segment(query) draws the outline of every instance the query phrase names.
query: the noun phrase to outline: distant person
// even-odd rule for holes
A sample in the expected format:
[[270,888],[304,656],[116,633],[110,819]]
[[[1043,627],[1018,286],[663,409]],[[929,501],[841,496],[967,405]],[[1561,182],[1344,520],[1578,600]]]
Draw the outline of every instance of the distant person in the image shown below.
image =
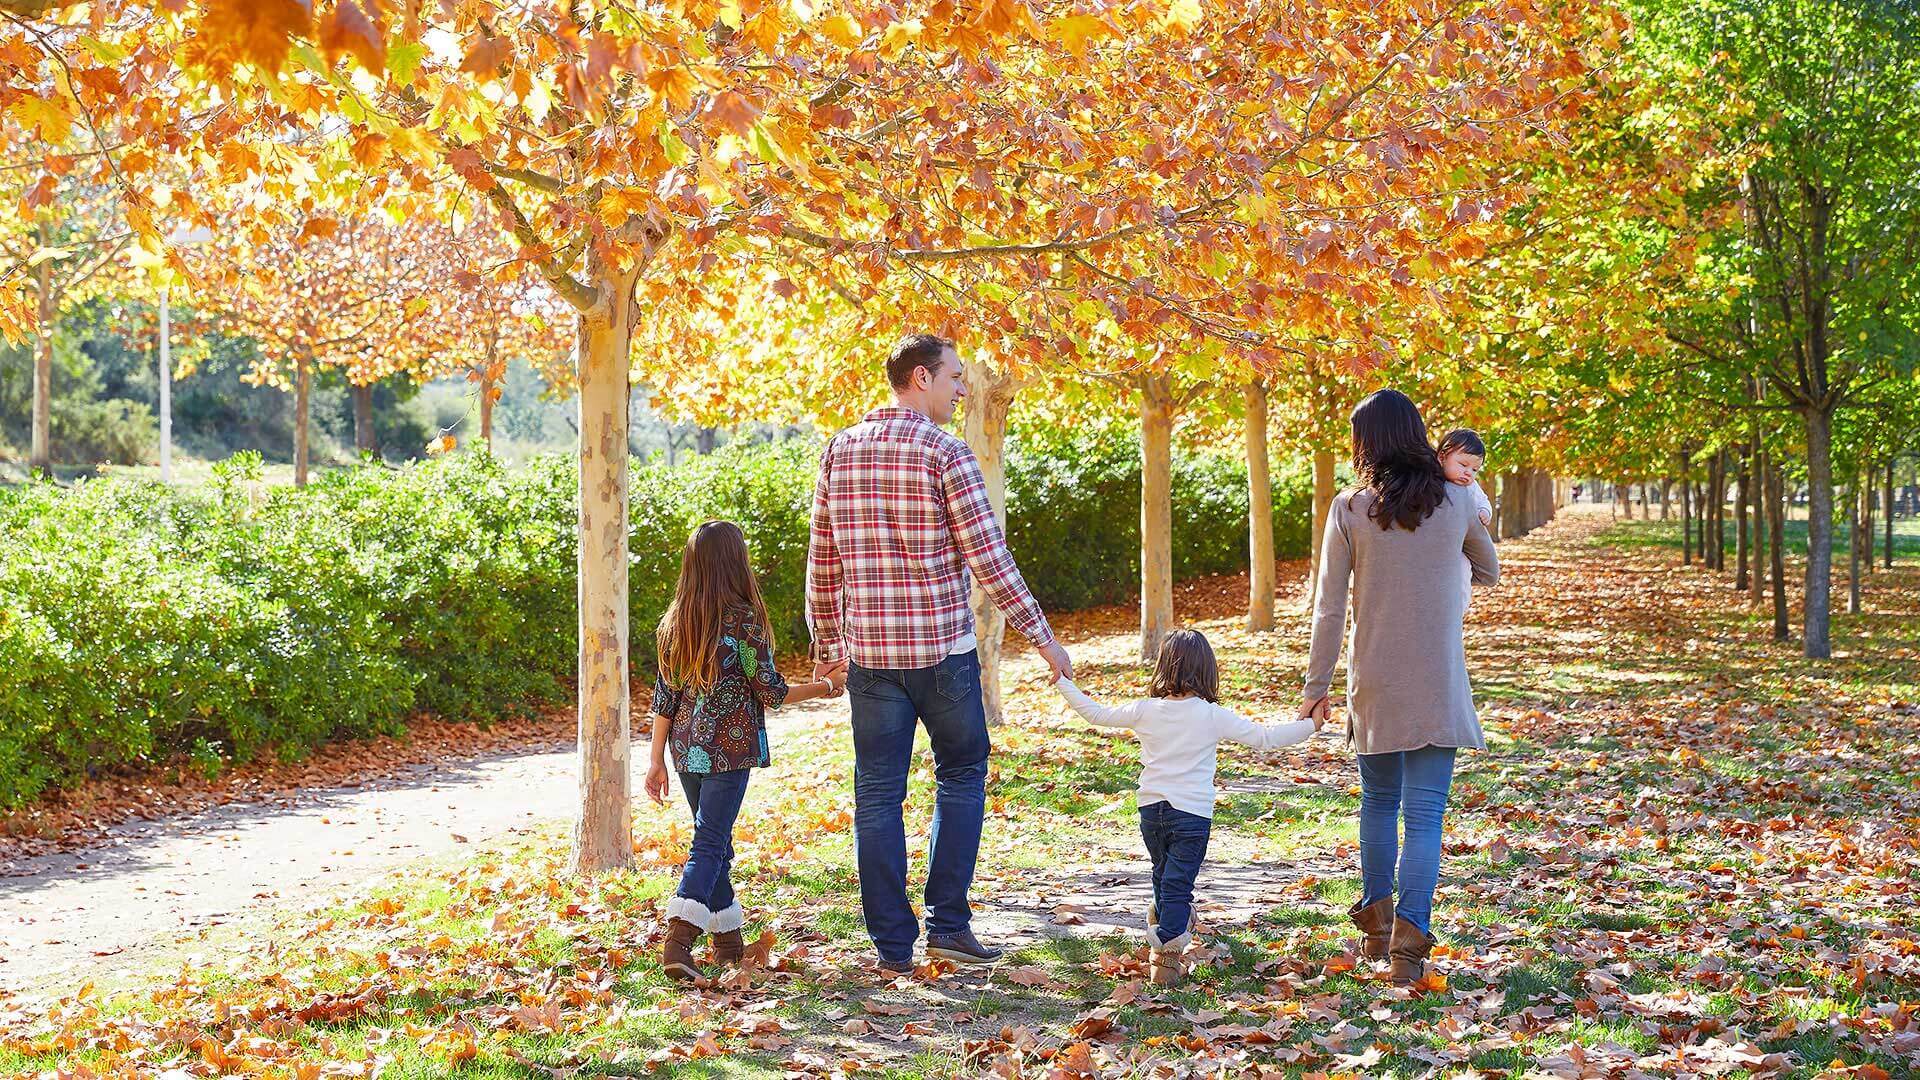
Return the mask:
[[863,913],[883,971],[911,972],[920,926],[906,894],[907,862],[903,816],[916,724],[924,724],[931,740],[937,789],[926,883],[927,955],[964,964],[995,962],[1002,953],[979,942],[971,929],[970,889],[981,839],[989,749],[969,592],[976,579],[1013,628],[1029,639],[1055,673],[1071,677],[1071,663],[1017,569],[989,500],[979,463],[964,441],[944,430],[965,392],[963,366],[952,341],[922,333],[899,342],[885,365],[895,400],[832,438],[822,454],[813,505],[806,585],[816,675],[847,662],[855,758],[855,844]]
[[[1363,954],[1370,959],[1390,959],[1392,981],[1405,986],[1422,978],[1433,944],[1431,910],[1439,873],[1444,817],[1457,750],[1485,747],[1467,675],[1462,627],[1465,605],[1456,574],[1462,552],[1471,561],[1473,583],[1496,585],[1499,571],[1494,545],[1465,488],[1449,482],[1413,401],[1389,388],[1363,398],[1351,415],[1353,465],[1361,487],[1335,499],[1326,523],[1307,677],[1299,717],[1325,719],[1330,707],[1329,690],[1345,636],[1349,592],[1354,610],[1347,678],[1347,730],[1357,752],[1362,791],[1359,831],[1364,892],[1348,913],[1364,934]],[[1398,845],[1404,817],[1405,847]]]
[[694,833],[678,887],[667,903],[667,931],[662,950],[663,972],[674,981],[693,981],[703,976],[692,950],[701,933],[712,933],[714,960],[722,966],[739,962],[743,953],[743,911],[732,889],[733,831],[752,769],[771,764],[764,710],[841,692],[845,668],[830,668],[812,682],[789,686],[775,666],[773,634],[742,531],[732,522],[715,520],[700,525],[687,540],[674,598],[657,628],[658,673],[651,706],[651,761],[644,788],[656,804],[665,804],[668,750],[694,819]]
[[1229,740],[1262,750],[1302,743],[1322,727],[1323,717],[1280,723],[1259,723],[1218,704],[1218,664],[1208,640],[1196,630],[1176,630],[1163,640],[1157,659],[1149,697],[1111,708],[1096,703],[1063,676],[1053,684],[1070,706],[1093,725],[1131,729],[1138,737],[1142,765],[1136,799],[1143,841],[1152,865],[1152,900],[1147,911],[1151,982],[1165,986],[1178,985],[1185,972],[1184,953],[1191,940],[1195,883],[1208,847],[1217,792],[1215,786],[1218,743]]

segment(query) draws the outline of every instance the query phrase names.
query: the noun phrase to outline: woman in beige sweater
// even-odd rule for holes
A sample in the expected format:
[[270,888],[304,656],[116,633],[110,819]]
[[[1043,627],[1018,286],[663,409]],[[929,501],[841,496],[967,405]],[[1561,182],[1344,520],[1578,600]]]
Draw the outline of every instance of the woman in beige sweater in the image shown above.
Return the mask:
[[[1462,624],[1466,606],[1459,585],[1459,558],[1467,555],[1475,585],[1497,584],[1498,564],[1493,544],[1466,490],[1448,482],[1413,401],[1395,390],[1381,390],[1364,399],[1352,412],[1353,464],[1362,487],[1336,498],[1326,523],[1302,717],[1324,716],[1346,621],[1350,587],[1353,613],[1347,680],[1348,731],[1358,755],[1362,788],[1360,840],[1364,894],[1348,913],[1365,934],[1364,956],[1391,960],[1393,980],[1403,985],[1421,979],[1434,941],[1430,931],[1432,897],[1437,884],[1444,815],[1457,749],[1484,747],[1465,666]],[[1406,843],[1398,844],[1403,818]]]

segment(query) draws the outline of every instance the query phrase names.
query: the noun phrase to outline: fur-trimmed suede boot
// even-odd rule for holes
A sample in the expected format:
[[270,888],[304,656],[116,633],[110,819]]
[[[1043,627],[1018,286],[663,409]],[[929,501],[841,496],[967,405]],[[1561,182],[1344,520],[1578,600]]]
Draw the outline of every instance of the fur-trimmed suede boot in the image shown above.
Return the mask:
[[715,913],[707,926],[711,937],[714,962],[720,966],[738,965],[744,954],[742,931],[744,916],[740,906],[737,902]]
[[712,915],[705,905],[687,898],[676,896],[669,898],[666,910],[668,921],[667,933],[662,946],[662,964],[664,973],[674,981],[694,981],[704,976],[694,957],[694,945],[711,920]]
[[1158,930],[1150,931],[1150,956],[1149,971],[1150,981],[1157,986],[1172,987],[1180,984],[1186,972],[1185,952],[1191,941],[1191,933],[1184,933],[1167,942],[1158,943]]

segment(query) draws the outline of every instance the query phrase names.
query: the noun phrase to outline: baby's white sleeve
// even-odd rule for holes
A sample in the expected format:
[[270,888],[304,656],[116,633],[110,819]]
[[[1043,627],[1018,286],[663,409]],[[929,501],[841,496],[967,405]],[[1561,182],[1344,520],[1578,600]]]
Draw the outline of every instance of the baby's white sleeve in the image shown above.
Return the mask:
[[1481,518],[1490,520],[1492,515],[1492,508],[1489,498],[1478,482],[1474,481],[1471,485],[1476,511]]

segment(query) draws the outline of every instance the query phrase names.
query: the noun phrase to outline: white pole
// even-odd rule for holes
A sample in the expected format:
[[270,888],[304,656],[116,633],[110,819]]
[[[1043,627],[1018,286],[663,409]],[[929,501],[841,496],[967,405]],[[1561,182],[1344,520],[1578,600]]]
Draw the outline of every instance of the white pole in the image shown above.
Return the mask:
[[172,483],[171,466],[171,429],[170,388],[171,380],[170,357],[170,314],[169,301],[170,287],[163,287],[160,311],[159,340],[159,384],[158,389],[160,433],[159,466],[161,483],[168,484]]

